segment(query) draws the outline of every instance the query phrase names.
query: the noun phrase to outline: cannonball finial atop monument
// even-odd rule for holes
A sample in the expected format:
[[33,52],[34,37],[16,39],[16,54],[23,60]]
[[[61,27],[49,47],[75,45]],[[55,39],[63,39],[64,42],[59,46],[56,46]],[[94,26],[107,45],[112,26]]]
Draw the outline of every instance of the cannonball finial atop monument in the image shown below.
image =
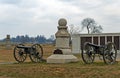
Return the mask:
[[58,22],[59,26],[66,26],[67,24],[67,20],[63,18],[61,18],[61,20],[60,18]]

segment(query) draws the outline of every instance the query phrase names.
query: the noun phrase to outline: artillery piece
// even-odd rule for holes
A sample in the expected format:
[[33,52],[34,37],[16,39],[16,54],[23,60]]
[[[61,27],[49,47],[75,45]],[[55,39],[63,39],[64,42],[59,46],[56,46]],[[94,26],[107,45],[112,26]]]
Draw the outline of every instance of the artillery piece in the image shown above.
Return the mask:
[[84,63],[89,64],[93,63],[95,58],[95,54],[98,54],[100,58],[101,55],[102,56],[105,63],[108,64],[114,64],[116,61],[117,54],[117,50],[115,44],[111,42],[109,42],[105,45],[99,45],[93,44],[89,42],[85,42],[87,43],[84,43],[84,48],[83,46],[81,55],[84,62]]
[[19,45],[15,46],[13,55],[14,55],[15,60],[19,62],[20,63],[24,62],[26,59],[28,54],[29,54],[30,60],[33,62],[38,62],[42,61],[43,51],[43,49],[41,45],[39,44],[34,44],[31,46],[26,46],[22,44],[17,44]]

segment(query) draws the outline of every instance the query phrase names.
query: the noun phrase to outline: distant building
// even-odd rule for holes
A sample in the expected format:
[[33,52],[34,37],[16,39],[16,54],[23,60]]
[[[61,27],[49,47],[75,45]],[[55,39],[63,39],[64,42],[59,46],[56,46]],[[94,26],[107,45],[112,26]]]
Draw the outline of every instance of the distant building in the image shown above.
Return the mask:
[[74,34],[72,37],[72,53],[80,53],[81,52],[81,48],[82,48],[85,42],[90,42],[94,44],[100,45],[104,45],[108,43],[106,42],[110,42],[108,41],[115,43],[115,44],[117,48],[118,51],[120,48],[120,33],[102,33],[100,34]]

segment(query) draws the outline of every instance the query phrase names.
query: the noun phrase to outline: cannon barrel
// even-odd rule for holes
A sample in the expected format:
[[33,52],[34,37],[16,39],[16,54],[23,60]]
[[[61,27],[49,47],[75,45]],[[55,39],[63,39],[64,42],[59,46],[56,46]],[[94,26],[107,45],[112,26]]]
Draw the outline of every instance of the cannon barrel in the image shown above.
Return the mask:
[[23,49],[27,48],[31,48],[31,46],[19,46],[18,44],[17,48],[23,48]]
[[104,45],[99,45],[93,44],[89,42],[86,42],[85,45],[87,45],[97,48],[104,48],[106,46]]

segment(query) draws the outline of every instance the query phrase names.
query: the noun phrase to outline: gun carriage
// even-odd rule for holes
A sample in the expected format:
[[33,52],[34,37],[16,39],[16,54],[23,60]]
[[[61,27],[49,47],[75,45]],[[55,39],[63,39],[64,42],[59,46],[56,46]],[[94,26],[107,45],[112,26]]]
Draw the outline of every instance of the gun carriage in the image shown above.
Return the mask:
[[98,54],[100,58],[102,56],[105,63],[108,64],[114,64],[116,61],[117,54],[117,50],[115,44],[111,42],[110,42],[105,45],[98,45],[87,42],[86,42],[83,47],[82,50],[82,51],[81,55],[84,62],[84,63],[89,64],[93,63],[95,58],[95,54]]
[[25,61],[27,57],[28,54],[30,59],[32,62],[40,62],[42,59],[43,53],[43,49],[41,45],[39,44],[34,44],[31,46],[26,46],[22,44],[17,44],[19,45],[15,46],[13,55],[14,55],[15,60],[19,62],[20,63]]

